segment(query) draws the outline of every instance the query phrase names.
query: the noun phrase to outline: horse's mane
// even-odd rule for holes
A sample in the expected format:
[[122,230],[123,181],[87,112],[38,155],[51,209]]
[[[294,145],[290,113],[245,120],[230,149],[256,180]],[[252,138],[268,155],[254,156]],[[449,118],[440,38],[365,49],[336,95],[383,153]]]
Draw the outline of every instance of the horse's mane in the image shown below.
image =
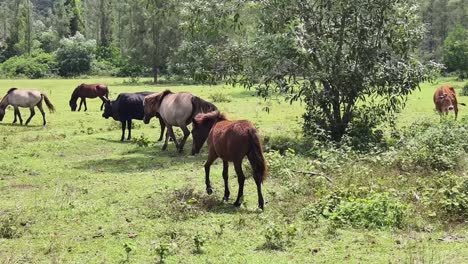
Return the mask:
[[162,102],[163,98],[169,94],[173,94],[173,92],[168,89],[167,89],[163,91],[161,96],[161,100]]
[[200,113],[201,112],[206,113],[218,110],[216,106],[213,104],[199,97],[195,96],[194,96],[192,100],[194,108],[194,110],[196,113]]
[[16,90],[18,90],[18,88],[11,88],[7,91],[7,95]]
[[18,89],[19,88],[10,88],[7,92],[5,96],[1,99],[0,104],[1,107],[7,107],[5,106],[9,103],[5,103],[5,100],[10,93]]
[[228,120],[227,119],[224,113],[222,113],[216,110],[208,113],[199,113],[199,114],[195,116],[195,119],[196,123],[201,124],[205,124],[209,122],[211,123],[211,122],[215,123],[219,121],[226,120]]

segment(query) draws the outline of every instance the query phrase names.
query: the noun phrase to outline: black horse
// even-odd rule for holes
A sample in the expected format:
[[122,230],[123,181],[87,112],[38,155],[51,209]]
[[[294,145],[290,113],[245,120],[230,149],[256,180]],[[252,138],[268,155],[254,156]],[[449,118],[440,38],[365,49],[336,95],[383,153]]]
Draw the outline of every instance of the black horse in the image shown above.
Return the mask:
[[[143,105],[144,97],[153,93],[151,92],[139,92],[137,93],[122,93],[118,95],[117,99],[113,101],[107,100],[104,105],[104,111],[102,116],[107,119],[110,117],[117,121],[120,121],[122,125],[122,132],[121,141],[124,141],[125,135],[125,131],[126,125],[128,128],[128,135],[127,140],[131,140],[131,135],[132,119],[143,120],[144,114],[144,110]],[[163,138],[165,128],[165,124],[159,115],[157,117],[159,120],[161,127],[161,132],[160,137],[157,141],[161,141]]]

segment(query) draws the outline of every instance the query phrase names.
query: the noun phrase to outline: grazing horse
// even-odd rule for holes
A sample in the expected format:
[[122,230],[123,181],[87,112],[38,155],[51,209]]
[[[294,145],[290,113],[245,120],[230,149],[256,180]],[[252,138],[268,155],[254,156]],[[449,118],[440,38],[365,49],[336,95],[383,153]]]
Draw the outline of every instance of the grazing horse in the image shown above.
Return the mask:
[[255,183],[256,183],[258,195],[258,207],[263,210],[264,202],[261,189],[261,185],[267,174],[267,166],[263,154],[262,148],[255,128],[251,122],[245,120],[233,121],[227,120],[224,115],[216,111],[205,114],[199,114],[194,118],[192,134],[193,139],[192,154],[198,154],[207,138],[209,151],[207,160],[204,166],[205,170],[205,180],[207,193],[212,195],[212,189],[209,177],[210,167],[215,160],[219,157],[223,160],[223,176],[225,188],[224,195],[224,200],[228,201],[230,193],[228,183],[228,161],[233,162],[238,179],[239,188],[237,198],[234,204],[237,208],[241,205],[240,200],[243,195],[245,177],[242,168],[242,161],[246,155],[253,169]]
[[[169,90],[164,90],[166,91],[146,96],[144,100],[144,123],[147,125],[152,117],[159,113],[167,127],[167,132],[174,142],[179,153],[181,152],[190,133],[187,127],[195,116],[200,113],[205,113],[217,110],[216,106],[202,99],[187,92],[174,93]],[[172,126],[176,126],[181,128],[184,134],[183,138],[179,145],[175,137]],[[168,137],[166,137],[162,150],[166,150],[168,142]]]
[[[128,129],[128,136],[127,140],[131,140],[131,135],[132,119],[142,120],[144,115],[143,105],[143,101],[146,96],[152,94],[152,92],[138,92],[136,93],[122,93],[118,95],[117,99],[113,101],[107,100],[104,106],[104,111],[102,116],[107,119],[111,117],[115,120],[121,122],[122,130],[121,141],[124,141],[125,129],[127,125]],[[161,132],[160,137],[158,141],[162,140],[165,128],[164,121],[157,114],[161,127]]]
[[2,121],[5,114],[6,107],[11,104],[14,108],[14,119],[13,123],[17,123],[17,117],[19,118],[21,126],[24,123],[19,110],[19,107],[26,107],[30,108],[30,116],[24,125],[28,125],[30,121],[35,114],[34,107],[37,106],[41,113],[43,117],[43,125],[46,125],[45,113],[42,106],[42,102],[44,101],[51,113],[55,111],[54,107],[47,96],[39,91],[35,90],[20,90],[17,88],[11,88],[3,98],[0,103],[0,121]]
[[83,104],[85,108],[84,111],[87,111],[86,98],[94,98],[99,97],[103,102],[101,106],[100,110],[102,110],[104,105],[108,98],[109,93],[107,85],[101,84],[85,84],[83,83],[76,87],[73,92],[70,99],[69,104],[71,108],[71,111],[75,111],[77,107],[77,102],[78,98],[81,98],[80,105],[77,111],[80,111]]

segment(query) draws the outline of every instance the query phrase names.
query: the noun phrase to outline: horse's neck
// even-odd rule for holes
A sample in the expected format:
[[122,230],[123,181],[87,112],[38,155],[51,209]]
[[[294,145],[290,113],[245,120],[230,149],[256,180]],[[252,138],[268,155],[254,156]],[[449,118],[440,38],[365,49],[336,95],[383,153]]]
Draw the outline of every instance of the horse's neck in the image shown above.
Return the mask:
[[0,102],[0,108],[5,109],[8,104],[9,104],[8,101],[8,95],[7,95],[5,96],[4,96]]
[[78,95],[79,91],[78,93],[78,88],[76,88],[73,92],[71,96],[71,100],[77,100],[79,96]]

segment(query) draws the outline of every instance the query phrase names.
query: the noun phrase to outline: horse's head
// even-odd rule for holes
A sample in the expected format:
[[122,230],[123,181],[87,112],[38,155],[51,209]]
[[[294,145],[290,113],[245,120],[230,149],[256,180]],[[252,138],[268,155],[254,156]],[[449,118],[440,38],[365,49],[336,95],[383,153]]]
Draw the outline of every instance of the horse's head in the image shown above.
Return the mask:
[[225,120],[225,116],[218,111],[214,111],[206,114],[201,113],[194,117],[192,123],[192,135],[193,141],[191,154],[194,155],[199,153],[203,145],[207,139],[213,125],[220,120]]
[[70,100],[69,103],[70,108],[71,106],[71,111],[76,111],[77,105],[76,99],[74,102],[74,100]]
[[112,107],[112,103],[111,101],[107,99],[104,105],[104,108],[102,116],[103,117],[107,119],[112,116],[113,116]]
[[145,97],[143,102],[144,110],[144,116],[143,120],[145,124],[149,124],[150,121],[152,117],[156,116],[156,115],[159,111],[160,106],[162,97],[162,93],[155,93],[157,94],[152,94]]

